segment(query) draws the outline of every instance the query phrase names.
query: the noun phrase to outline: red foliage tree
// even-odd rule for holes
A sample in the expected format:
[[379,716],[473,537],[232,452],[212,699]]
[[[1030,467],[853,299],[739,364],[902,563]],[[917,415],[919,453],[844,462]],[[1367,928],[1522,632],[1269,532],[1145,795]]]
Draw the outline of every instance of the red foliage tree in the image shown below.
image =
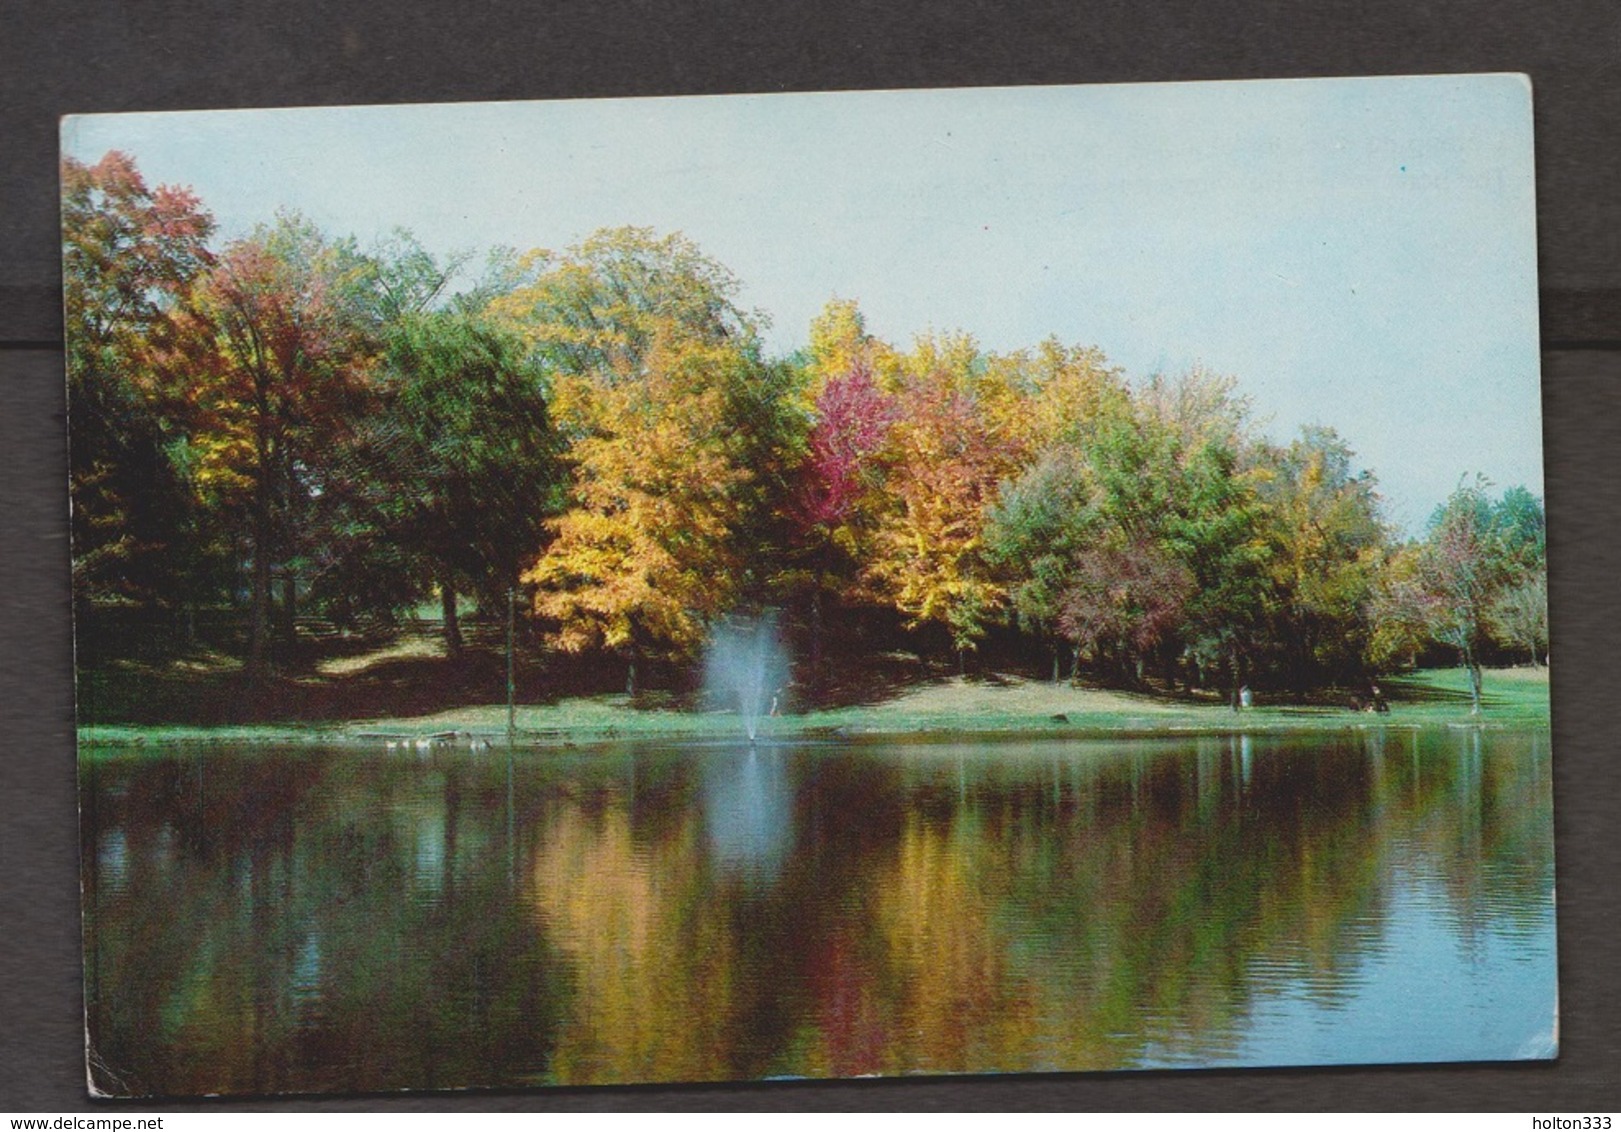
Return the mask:
[[872,526],[871,503],[883,477],[881,454],[897,415],[893,402],[879,389],[870,365],[860,359],[826,383],[815,403],[815,421],[807,440],[807,454],[800,468],[800,482],[791,509],[811,559],[811,661],[814,669],[820,663],[823,626],[822,604],[824,592],[839,592],[839,561],[849,564],[859,561]]
[[1138,540],[1119,546],[1098,546],[1077,554],[1074,570],[1061,599],[1058,622],[1061,631],[1084,654],[1118,663],[1124,672],[1134,672],[1142,660],[1180,624],[1197,584],[1188,569],[1150,541]]
[[252,568],[249,673],[255,676],[262,667],[268,638],[273,562],[282,564],[284,632],[291,632],[295,587],[292,560],[299,551],[310,502],[328,489],[322,471],[346,442],[344,427],[360,410],[371,349],[358,296],[359,259],[347,249],[327,242],[315,229],[293,218],[283,218],[277,225],[231,245],[199,285],[171,369],[192,402],[199,426],[193,438],[199,487],[228,510],[245,513]]
[[83,613],[95,602],[148,602],[185,590],[183,555],[176,551],[185,533],[187,505],[185,475],[168,453],[177,411],[153,380],[153,350],[170,336],[173,313],[194,278],[213,263],[207,244],[215,223],[190,191],[170,186],[148,187],[130,156],[113,150],[92,166],[65,157],[61,166],[65,330],[71,445],[72,529],[75,597]]

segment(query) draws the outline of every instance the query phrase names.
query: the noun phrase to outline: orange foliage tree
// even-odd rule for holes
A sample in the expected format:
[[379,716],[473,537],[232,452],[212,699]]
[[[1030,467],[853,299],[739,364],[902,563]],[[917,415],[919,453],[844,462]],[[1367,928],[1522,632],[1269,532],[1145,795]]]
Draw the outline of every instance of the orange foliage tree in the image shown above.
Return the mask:
[[323,471],[328,456],[341,447],[365,393],[371,357],[360,289],[367,272],[359,256],[346,246],[332,243],[300,218],[284,216],[275,224],[229,246],[197,288],[174,352],[167,360],[176,387],[188,400],[198,426],[191,437],[199,490],[229,514],[239,516],[252,565],[249,673],[255,676],[265,663],[270,626],[273,569],[282,571],[284,631],[290,634],[297,586],[295,561],[303,548],[312,503],[324,492]]

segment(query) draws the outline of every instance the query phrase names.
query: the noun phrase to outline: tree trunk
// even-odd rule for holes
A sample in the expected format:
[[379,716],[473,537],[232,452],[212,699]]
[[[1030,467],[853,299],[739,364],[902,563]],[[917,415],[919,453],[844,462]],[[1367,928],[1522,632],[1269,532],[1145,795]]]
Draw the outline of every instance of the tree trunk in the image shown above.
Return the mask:
[[[250,683],[255,683],[263,673],[267,640],[270,624],[270,600],[271,580],[269,549],[271,520],[267,483],[261,482],[257,490],[254,508],[253,567],[250,621],[250,639],[247,672]],[[261,459],[260,466],[261,477],[268,474],[267,462]]]
[[291,567],[284,567],[282,583],[281,624],[281,636],[286,648],[290,651],[296,644],[296,575]]
[[510,753],[515,737],[515,605],[516,587],[509,587],[508,594],[506,632],[506,686],[507,708],[507,745]]
[[281,458],[278,487],[281,506],[279,552],[283,559],[279,633],[284,653],[291,655],[296,643],[296,572],[290,562],[295,550],[295,542],[303,514],[298,504],[299,486],[291,445],[285,442],[278,445]]
[[820,680],[822,664],[822,648],[823,620],[821,579],[819,575],[813,589],[811,600],[811,631],[810,666],[813,680]]
[[253,570],[250,627],[250,640],[247,672],[249,687],[256,685],[264,671],[268,638],[270,632],[272,507],[275,485],[269,381],[261,360],[254,373],[254,435],[256,474],[253,503]]
[[641,646],[643,635],[636,618],[632,615],[625,647],[627,662],[626,695],[634,699],[638,692],[638,675],[637,670],[642,651]]
[[1482,708],[1482,687],[1483,683],[1482,670],[1477,657],[1472,648],[1464,650],[1464,660],[1468,670],[1470,681],[1471,705],[1471,715],[1480,715]]
[[453,660],[460,659],[463,647],[463,640],[459,625],[459,619],[457,607],[457,596],[454,588],[448,580],[440,578],[440,590],[444,637],[448,657]]

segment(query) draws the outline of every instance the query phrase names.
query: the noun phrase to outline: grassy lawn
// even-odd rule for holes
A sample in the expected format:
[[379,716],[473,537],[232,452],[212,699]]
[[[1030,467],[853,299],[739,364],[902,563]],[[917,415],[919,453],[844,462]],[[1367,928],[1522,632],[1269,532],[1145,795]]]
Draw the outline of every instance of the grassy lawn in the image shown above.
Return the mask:
[[[1382,685],[1403,716],[1422,717],[1430,713],[1439,722],[1453,722],[1460,712],[1467,718],[1469,702],[1469,678],[1465,668],[1423,670],[1410,676],[1389,678]],[[1549,669],[1518,667],[1505,669],[1486,669],[1483,679],[1483,717],[1488,721],[1523,718],[1531,722],[1547,722],[1549,717]]]
[[[761,737],[938,733],[1018,733],[1054,735],[1190,732],[1255,732],[1376,726],[1545,726],[1549,718],[1547,669],[1505,669],[1486,672],[1484,713],[1470,716],[1467,673],[1456,669],[1424,671],[1381,683],[1392,710],[1380,716],[1346,707],[1269,704],[1263,694],[1253,708],[1237,714],[1223,704],[1050,683],[1006,676],[935,679],[902,688],[875,703],[772,717],[761,722]],[[456,707],[407,716],[296,724],[192,726],[126,724],[80,728],[80,741],[95,746],[196,741],[339,741],[384,742],[454,732],[500,742],[506,734],[506,708],[494,704]],[[736,737],[743,726],[735,712],[680,710],[670,698],[650,695],[635,702],[621,694],[565,698],[549,704],[519,706],[515,715],[520,742],[529,745],[589,744],[634,737]]]

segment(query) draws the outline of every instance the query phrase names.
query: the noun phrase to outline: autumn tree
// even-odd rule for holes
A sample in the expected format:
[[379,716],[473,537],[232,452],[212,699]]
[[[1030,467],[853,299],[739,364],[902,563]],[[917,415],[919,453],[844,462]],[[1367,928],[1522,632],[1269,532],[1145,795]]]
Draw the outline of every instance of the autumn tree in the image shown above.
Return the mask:
[[[713,345],[731,342],[745,349],[756,347],[758,315],[745,313],[734,303],[740,284],[728,269],[704,255],[697,245],[679,233],[659,236],[650,229],[628,227],[601,230],[559,256],[545,250],[530,251],[504,266],[503,293],[491,295],[487,308],[492,318],[515,331],[559,373],[593,376],[597,385],[635,379],[645,358],[670,327],[678,327],[687,340]],[[573,409],[559,405],[560,417],[566,425]]]
[[1196,584],[1192,572],[1160,544],[1146,538],[1131,543],[1114,539],[1078,551],[1059,600],[1058,625],[1080,652],[1100,663],[1113,666],[1128,679],[1141,680],[1143,661],[1181,627]]
[[1488,611],[1489,625],[1495,638],[1507,646],[1526,649],[1533,666],[1539,666],[1547,653],[1549,640],[1547,583],[1545,571],[1537,571],[1528,575],[1518,582],[1506,587],[1493,601]]
[[1385,670],[1413,665],[1430,643],[1430,620],[1432,604],[1425,587],[1421,564],[1424,550],[1420,544],[1411,542],[1390,549],[1379,565],[1369,597],[1367,609],[1370,631],[1366,655],[1371,668]]
[[870,368],[858,361],[845,373],[830,380],[815,402],[815,423],[809,432],[803,478],[795,502],[807,525],[827,534],[828,538],[855,541],[846,528],[859,512],[862,500],[876,487],[874,462],[882,449],[895,412],[892,403],[878,389]]
[[181,338],[167,361],[170,377],[183,389],[200,423],[194,438],[200,488],[240,521],[251,570],[249,674],[255,676],[263,670],[271,628],[273,578],[282,575],[282,634],[291,635],[301,557],[309,540],[308,516],[324,491],[328,457],[351,443],[350,428],[364,402],[371,347],[362,293],[366,266],[352,246],[330,241],[301,217],[285,216],[229,246],[196,288]]
[[869,363],[855,355],[844,372],[826,380],[817,398],[791,505],[805,559],[810,606],[812,668],[820,670],[825,597],[853,598],[860,564],[868,557],[876,524],[876,506],[883,479],[882,457],[896,413],[892,401],[879,390]]
[[247,574],[250,673],[264,669],[277,610],[284,638],[302,602],[344,618],[384,613],[438,591],[449,652],[459,649],[458,597],[496,598],[522,579],[560,649],[619,652],[635,685],[639,659],[688,657],[727,614],[787,600],[809,610],[812,661],[820,660],[825,602],[879,602],[949,640],[960,661],[998,624],[1052,657],[1057,680],[1064,651],[1115,677],[1176,679],[1188,666],[1235,689],[1248,678],[1306,686],[1412,660],[1437,642],[1459,651],[1479,710],[1482,663],[1494,648],[1547,654],[1546,535],[1541,501],[1520,487],[1493,501],[1481,480],[1454,492],[1419,541],[1392,547],[1373,480],[1333,430],[1311,427],[1286,446],[1258,440],[1235,382],[1203,370],[1131,383],[1096,349],[1047,340],[1027,349],[987,353],[967,334],[925,334],[903,353],[871,334],[857,302],[834,298],[811,323],[808,345],[784,360],[764,356],[760,316],[739,307],[740,281],[684,236],[634,228],[607,229],[562,252],[497,253],[471,286],[451,286],[468,255],[435,256],[402,231],[366,253],[288,215],[213,253],[213,221],[188,191],[147,186],[129,158],[114,152],[95,165],[62,162],[75,595],[82,613],[116,603],[168,608],[238,591],[230,571]]
[[867,371],[869,377],[873,376],[873,358],[880,346],[868,331],[864,316],[855,300],[832,298],[810,322],[807,345],[804,351],[806,367],[812,372],[808,392],[817,397],[827,383],[848,374],[858,367]]
[[645,228],[602,230],[560,256],[535,252],[517,264],[520,277],[510,291],[491,300],[488,312],[520,336],[551,375],[552,407],[573,479],[567,509],[548,526],[554,540],[525,577],[539,587],[535,610],[556,624],[553,640],[568,652],[605,647],[626,656],[633,688],[638,657],[655,655],[685,656],[698,646],[711,622],[745,595],[765,593],[785,524],[782,520],[800,424],[791,410],[797,371],[761,358],[756,317],[736,307],[737,279],[678,233],[660,237]]
[[741,564],[733,536],[752,471],[738,456],[738,435],[728,413],[728,385],[745,379],[752,360],[731,347],[691,340],[674,325],[656,334],[634,375],[594,383],[589,392],[567,388],[590,378],[560,376],[577,434],[567,450],[573,476],[569,507],[548,525],[553,540],[523,579],[538,587],[534,610],[557,625],[553,641],[567,653],[603,648],[620,653],[627,661],[627,691],[636,692],[638,660],[656,652],[686,656],[702,643],[710,623],[729,609],[736,596]]
[[976,383],[978,399],[989,428],[998,438],[1010,467],[1026,469],[1056,445],[1078,445],[1109,404],[1118,404],[1126,394],[1123,376],[1096,347],[1068,346],[1050,336],[1033,349],[986,355]]
[[914,628],[932,624],[944,628],[962,666],[965,652],[976,647],[1005,601],[1005,592],[992,576],[983,554],[986,512],[1009,461],[974,397],[974,351],[970,339],[925,340],[908,360],[912,371],[896,398],[896,419],[890,431],[888,504],[865,575],[876,591],[886,596]]
[[1471,713],[1479,714],[1482,704],[1482,650],[1489,640],[1491,608],[1511,574],[1502,530],[1497,526],[1485,479],[1477,476],[1473,482],[1462,484],[1433,515],[1417,564],[1422,596],[1428,607],[1430,633],[1437,641],[1455,648],[1470,677]]
[[197,522],[183,442],[186,408],[184,400],[170,396],[155,372],[154,355],[172,335],[174,314],[184,303],[193,280],[214,262],[207,244],[215,223],[192,192],[171,186],[148,187],[130,156],[114,151],[91,166],[66,157],[61,165],[65,331],[70,447],[74,591],[83,629],[95,605],[179,599],[198,584]]
[[1370,646],[1370,602],[1387,543],[1373,476],[1355,469],[1350,448],[1331,428],[1309,427],[1288,447],[1264,453],[1259,465],[1259,490],[1270,551],[1272,645],[1286,680],[1299,691],[1326,678],[1344,678],[1361,672]]

